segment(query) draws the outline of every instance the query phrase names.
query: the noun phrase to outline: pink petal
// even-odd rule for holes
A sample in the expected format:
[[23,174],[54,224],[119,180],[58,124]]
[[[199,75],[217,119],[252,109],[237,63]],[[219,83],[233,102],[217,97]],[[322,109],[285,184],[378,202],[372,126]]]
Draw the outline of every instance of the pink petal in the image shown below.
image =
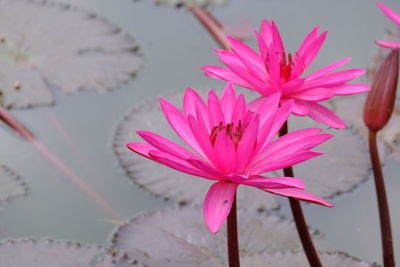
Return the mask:
[[275,93],[277,94],[273,94],[268,97],[263,99],[264,100],[258,107],[254,112],[254,114],[259,114],[260,116],[260,125],[262,126],[266,122],[270,120],[271,120],[276,113],[280,100],[281,94],[279,93]]
[[342,66],[351,60],[351,57],[349,57],[333,63],[318,70],[306,76],[305,79],[306,81],[310,81],[321,76],[326,74]]
[[216,169],[208,163],[202,160],[195,158],[191,158],[186,160],[195,167],[203,171],[204,172],[209,174],[217,179],[220,179],[222,176],[222,174]]
[[378,5],[381,10],[394,22],[399,26],[400,26],[400,15],[395,12],[382,3],[380,2],[378,2]]
[[151,159],[162,164],[179,171],[196,176],[197,176],[212,180],[220,180],[212,175],[214,174],[210,174],[203,171],[194,167],[194,166],[185,160],[174,156],[171,154],[156,150],[150,150],[149,153],[150,159]]
[[324,42],[326,38],[327,32],[325,31],[310,45],[304,53],[305,55],[305,68],[307,68],[312,62],[318,53]]
[[292,106],[292,113],[298,116],[306,116],[309,112],[309,110],[307,106],[303,104],[303,101],[300,101],[295,99]]
[[309,47],[318,37],[318,32],[320,28],[319,26],[315,28],[305,37],[305,38],[297,51],[296,56],[299,57],[303,57],[305,52]]
[[400,48],[400,42],[383,41],[376,41],[377,44],[381,46],[386,48],[390,48],[394,49],[396,48]]
[[202,66],[201,68],[206,71],[204,74],[209,77],[231,82],[240,86],[250,89],[250,90],[254,90],[252,85],[246,81],[230,70],[222,67],[214,66]]
[[189,126],[195,139],[199,146],[199,151],[197,151],[204,159],[208,159],[211,163],[213,161],[214,157],[214,150],[210,141],[210,137],[209,132],[208,132],[203,118],[202,118],[200,113],[198,114],[197,115],[198,119],[195,119],[193,116],[189,115],[188,120]]
[[171,126],[180,137],[192,148],[199,153],[201,151],[200,147],[196,141],[188,124],[187,119],[183,115],[177,108],[167,101],[161,98],[160,99],[160,104],[164,114],[168,121]]
[[149,158],[150,158],[149,154],[148,154],[150,150],[154,150],[155,148],[149,144],[147,143],[132,142],[132,143],[127,144],[127,147],[131,150],[137,153],[142,156]]
[[269,161],[269,160],[264,158],[253,163],[248,168],[251,173],[257,173],[259,174],[263,173],[277,170],[289,167],[310,159],[319,156],[325,153],[320,152],[309,151],[298,151],[286,156],[273,161]]
[[242,184],[255,187],[262,189],[274,189],[289,188],[287,187],[293,188],[304,189],[304,183],[299,179],[298,179],[291,177],[274,177],[274,178],[259,176],[254,176],[256,177],[251,177],[242,182]]
[[260,34],[265,42],[265,43],[268,48],[273,40],[273,36],[272,29],[270,22],[268,20],[264,20],[261,25],[260,32]]
[[274,40],[272,44],[274,44],[276,49],[278,51],[281,58],[285,56],[285,51],[283,43],[278,29],[274,21],[272,21],[272,30],[273,40]]
[[325,88],[314,88],[310,89],[307,89],[293,93],[290,96],[297,99],[308,101],[324,101],[329,99],[333,97],[334,93],[329,89]]
[[265,144],[269,144],[274,137],[275,137],[282,127],[283,125],[287,120],[292,110],[293,100],[289,100],[280,107],[277,111],[273,123],[268,132],[266,137],[265,138]]
[[347,70],[341,71],[324,75],[317,78],[311,81],[306,81],[305,85],[304,86],[305,88],[326,87],[330,87],[337,86],[341,85],[362,75],[366,73],[366,71],[361,69],[349,69]]
[[179,157],[185,159],[189,158],[196,157],[193,153],[181,146],[161,136],[151,132],[147,131],[137,131],[138,134],[146,141],[155,148],[161,151],[166,152],[172,154],[177,157]]
[[292,197],[301,200],[314,203],[316,204],[323,205],[328,207],[332,207],[335,205],[333,205],[327,201],[317,196],[311,194],[303,190],[295,188],[285,188],[281,189],[263,189],[263,191],[269,192],[275,194],[287,197]]
[[207,108],[203,100],[198,93],[191,88],[187,88],[184,96],[183,103],[183,108],[185,116],[188,117],[188,115],[196,116],[196,107],[197,105],[203,116],[203,119],[207,121],[205,123],[209,131],[209,124],[208,119]]
[[241,59],[243,64],[256,75],[259,76],[266,76],[267,74],[265,70],[265,65],[260,55],[259,55],[251,48],[244,43],[231,37],[227,37],[232,46],[232,49],[237,56]]
[[225,131],[221,131],[217,136],[215,140],[214,148],[214,152],[215,158],[213,159],[213,163],[216,167],[218,169],[224,174],[229,173],[236,173],[238,168],[238,164],[237,159],[235,148],[232,142],[227,135]]
[[247,165],[252,159],[252,156],[257,140],[258,133],[260,120],[260,116],[257,114],[253,120],[250,123],[240,141],[237,150],[237,156],[238,168],[239,172],[243,171]]
[[210,123],[211,126],[215,126],[222,122],[222,123],[226,123],[219,99],[213,90],[211,90],[208,95],[208,115]]
[[311,102],[307,102],[306,104],[310,110],[308,116],[313,119],[319,122],[327,125],[331,127],[339,129],[343,129],[346,128],[346,125],[335,113],[324,106],[316,103]]
[[225,88],[223,92],[220,101],[222,109],[223,107],[224,113],[224,117],[226,122],[231,122],[234,111],[234,107],[236,100],[236,96],[234,88],[232,83],[228,83]]
[[204,203],[204,207],[203,211],[205,220],[208,227],[213,234],[217,233],[227,217],[228,216],[232,206],[238,184],[233,183],[229,182],[218,182],[213,184],[207,193]]
[[342,85],[330,88],[335,95],[348,95],[360,93],[370,91],[371,89],[368,85],[364,84],[344,84]]

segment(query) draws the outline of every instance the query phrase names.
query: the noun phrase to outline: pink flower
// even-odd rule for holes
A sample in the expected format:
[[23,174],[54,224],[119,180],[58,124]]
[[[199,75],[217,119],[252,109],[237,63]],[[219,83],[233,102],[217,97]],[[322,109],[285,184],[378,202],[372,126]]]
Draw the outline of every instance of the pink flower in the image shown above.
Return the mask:
[[313,61],[325,40],[327,31],[318,36],[319,26],[310,32],[294,55],[286,54],[283,43],[275,23],[265,20],[262,24],[260,32],[256,32],[260,54],[242,42],[228,36],[231,47],[230,51],[219,50],[215,51],[221,60],[228,68],[216,66],[203,66],[206,75],[215,78],[231,82],[246,88],[256,91],[262,95],[261,99],[276,93],[281,94],[280,105],[293,99],[292,113],[301,116],[308,116],[317,121],[335,128],[345,128],[346,126],[338,116],[318,102],[327,100],[336,95],[346,95],[369,91],[369,86],[362,84],[345,84],[349,81],[365,73],[363,69],[352,69],[334,72],[333,71],[348,62],[352,58],[347,58],[333,63],[304,77],[300,77]]
[[215,181],[206,195],[204,206],[204,214],[205,220],[211,232],[216,233],[223,223],[230,211],[237,187],[241,184],[258,188],[264,191],[328,206],[333,206],[323,199],[305,192],[304,185],[301,180],[290,177],[278,177],[272,178],[261,176],[260,174],[284,168],[323,154],[319,152],[310,151],[310,149],[332,137],[330,134],[318,134],[322,129],[314,128],[295,131],[277,139],[273,139],[290,114],[292,100],[278,108],[279,96],[273,94],[264,102],[260,104],[255,112],[250,112],[243,95],[236,96],[233,86],[228,83],[220,99],[213,90],[209,92],[207,105],[194,90],[187,88],[183,103],[183,113],[164,99],[159,99],[162,109],[169,123],[176,132],[194,152],[172,142],[154,133],[146,131],[136,131],[147,142],[141,143],[128,143],[128,148],[141,155],[172,168],[185,173]]
[[[399,26],[400,26],[400,15],[390,9],[382,3],[378,1],[378,5],[381,10],[393,21]],[[390,48],[400,48],[400,42],[381,41],[376,41],[376,43],[383,47]]]

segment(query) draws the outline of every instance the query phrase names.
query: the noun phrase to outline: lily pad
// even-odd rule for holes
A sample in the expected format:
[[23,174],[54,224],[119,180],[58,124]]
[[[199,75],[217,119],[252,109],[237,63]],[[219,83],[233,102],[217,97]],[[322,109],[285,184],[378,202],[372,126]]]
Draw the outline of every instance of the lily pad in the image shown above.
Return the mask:
[[[356,130],[367,140],[368,136],[368,129],[365,125],[363,121],[363,112],[365,100],[365,96],[363,97],[354,97],[342,98],[338,99],[333,102],[333,108],[337,114],[343,118],[348,124],[348,125]],[[387,156],[392,153],[400,155],[400,128],[398,127],[400,124],[400,98],[396,102],[393,115],[386,126],[379,132],[378,137],[378,148],[379,148],[382,160]]]
[[[326,154],[294,166],[294,172],[296,177],[304,181],[307,191],[326,198],[335,196],[335,195],[353,190],[359,184],[368,179],[371,167],[367,144],[363,138],[357,131],[351,129],[339,130],[330,128],[323,131],[334,135],[333,138],[318,146],[315,150],[323,152]],[[289,120],[288,124],[291,131],[293,130],[316,127],[322,127],[318,123],[308,118],[298,117],[292,116]],[[274,176],[284,175],[281,172],[276,172]]]
[[[127,251],[129,256],[131,251],[139,250],[145,252],[151,258],[160,262],[170,262],[178,266],[227,266],[226,249],[226,230],[224,226],[217,235],[211,234],[205,224],[201,209],[192,207],[179,208],[175,207],[160,211],[141,215],[120,226],[112,237],[112,249]],[[284,250],[303,251],[293,222],[275,215],[267,215],[239,210],[238,215],[239,246],[242,257],[252,257],[264,253],[274,253]],[[327,247],[322,237],[314,232],[314,240],[319,248]]]
[[27,186],[26,184],[16,173],[6,166],[2,165],[0,165],[0,206],[4,203],[12,199],[17,197],[26,195],[27,193]]
[[0,66],[0,74],[1,102],[7,107],[23,108],[35,105],[49,104],[53,102],[52,90],[57,89],[67,92],[75,92],[82,89],[92,90],[102,92],[116,87],[122,83],[128,81],[138,70],[143,62],[142,56],[137,53],[137,45],[131,37],[123,33],[120,29],[92,13],[75,8],[69,5],[44,1],[20,0],[0,0],[0,58],[2,62]]
[[[135,105],[131,112],[126,116],[117,129],[114,141],[115,152],[121,164],[131,179],[146,190],[156,195],[179,202],[201,204],[212,182],[207,180],[190,176],[168,168],[162,165],[136,155],[126,148],[126,144],[130,142],[141,141],[135,130],[146,130],[154,132],[184,146],[183,142],[173,131],[165,119],[157,100],[152,100]],[[315,149],[326,153],[326,155],[316,158],[295,167],[295,173],[297,177],[305,181],[307,191],[322,197],[329,197],[352,190],[360,183],[368,178],[370,165],[366,144],[356,132],[351,130],[334,130],[329,129],[326,131],[334,133],[335,137]],[[276,197],[270,194],[251,188],[239,186],[238,205],[259,210],[264,210],[278,208],[279,204]],[[306,118],[296,118],[292,117],[289,123],[290,130],[311,127],[321,127],[321,125]],[[183,92],[178,92],[164,97],[176,106],[181,106]],[[242,90],[246,97],[250,99],[257,96],[248,90]],[[202,96],[206,95],[207,90],[197,90]],[[282,174],[275,173],[271,176],[278,176]]]
[[[251,257],[246,257],[242,258],[241,262],[243,266],[252,267],[262,267],[266,266],[281,267],[293,266],[300,267],[306,267],[310,266],[306,258],[304,253],[300,252],[295,253],[287,251],[288,252],[280,252],[272,254],[266,254],[258,255]],[[339,266],[344,267],[378,267],[378,265],[376,264],[366,262],[347,255],[347,254],[340,252],[336,252],[334,253],[320,253],[319,255],[323,266],[328,267],[335,267]]]
[[221,5],[226,3],[228,1],[226,0],[155,0],[156,4],[164,4],[173,6],[178,7],[184,7],[196,6],[205,7],[211,5]]
[[72,266],[77,267],[84,267],[93,266],[97,262],[96,258],[105,253],[103,248],[96,246],[82,246],[77,243],[59,241],[45,240],[38,241],[34,240],[9,240],[0,244],[0,267],[13,267],[30,266],[53,267],[68,267]]

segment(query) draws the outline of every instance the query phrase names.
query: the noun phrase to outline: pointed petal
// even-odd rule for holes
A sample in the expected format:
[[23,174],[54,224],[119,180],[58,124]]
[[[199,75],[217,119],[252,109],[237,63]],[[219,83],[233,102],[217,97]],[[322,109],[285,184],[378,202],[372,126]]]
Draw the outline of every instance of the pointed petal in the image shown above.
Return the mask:
[[307,68],[313,61],[318,53],[324,42],[326,38],[327,34],[327,32],[325,31],[309,46],[305,52],[305,68]]
[[217,134],[214,146],[214,152],[215,158],[213,159],[213,163],[216,167],[218,169],[223,173],[236,173],[238,168],[236,151],[234,146],[232,142],[227,135],[226,131],[222,131]]
[[201,68],[206,71],[204,75],[209,77],[218,79],[233,83],[248,89],[253,90],[253,85],[244,80],[236,74],[230,70],[222,67],[216,66],[202,66]]
[[378,5],[381,10],[394,22],[399,26],[400,26],[400,15],[395,12],[382,3],[380,2],[378,2]]
[[328,87],[327,88],[341,85],[362,75],[366,73],[366,71],[362,69],[347,69],[349,70],[339,71],[337,72],[324,75],[311,81],[306,81],[304,85],[304,89],[305,88]]
[[204,203],[204,207],[203,211],[205,220],[208,227],[213,234],[217,233],[227,217],[231,209],[238,185],[230,182],[218,182],[213,184],[207,193]]
[[316,103],[310,102],[308,102],[304,104],[306,104],[310,110],[308,116],[316,121],[327,125],[331,127],[339,129],[343,129],[346,128],[346,125],[335,113],[324,106]]
[[377,44],[381,46],[386,48],[390,48],[394,49],[396,48],[400,48],[400,42],[383,41],[376,41]]
[[181,158],[185,159],[194,157],[198,157],[197,156],[188,150],[181,146],[161,136],[151,132],[147,131],[137,131],[138,134],[146,141],[155,148],[161,151],[169,153]]
[[150,150],[154,150],[155,148],[149,144],[148,143],[132,142],[133,143],[128,143],[127,146],[129,149],[138,154],[145,157],[150,158],[149,154],[148,154]]
[[252,160],[254,150],[257,140],[260,119],[259,115],[256,115],[255,117],[250,123],[240,141],[237,150],[237,160],[238,168],[239,172],[242,172],[250,161]]
[[213,90],[211,90],[208,95],[208,118],[209,116],[210,125],[215,126],[219,124],[220,122],[225,123],[226,123],[223,112],[221,106],[220,101],[217,96]]
[[221,106],[224,111],[224,117],[226,122],[231,122],[234,111],[234,107],[236,100],[236,95],[235,90],[232,83],[229,82],[226,86],[223,92],[220,100]]
[[295,198],[299,200],[305,201],[329,207],[333,207],[335,205],[333,205],[327,201],[317,196],[311,194],[303,190],[295,188],[284,188],[282,189],[263,189],[263,191],[287,197],[291,197]]
[[348,62],[353,58],[349,57],[333,63],[320,69],[306,76],[305,79],[306,81],[310,81],[321,76],[326,74],[342,66]]
[[301,91],[298,91],[290,95],[291,97],[302,100],[316,102],[328,100],[334,96],[334,94],[331,89],[326,88],[322,88],[317,88],[305,89]]
[[292,106],[292,113],[298,116],[306,116],[309,112],[309,110],[307,106],[303,104],[303,101],[295,99]]
[[242,182],[242,184],[255,187],[262,189],[274,189],[289,188],[287,187],[293,188],[304,189],[304,182],[299,179],[298,179],[291,177],[274,177],[274,178],[259,176],[254,176],[256,177],[251,177]]
[[360,93],[370,91],[371,89],[368,85],[364,84],[344,84],[342,85],[330,88],[335,95],[348,95]]
[[318,33],[320,28],[319,26],[315,28],[305,37],[305,38],[298,49],[296,55],[296,57],[303,57],[305,52],[309,47],[315,40],[317,37],[318,39]]
[[[196,116],[196,107],[197,105],[199,109],[203,116],[203,119],[206,121],[205,124],[208,128],[209,127],[208,114],[207,108],[206,105],[203,100],[198,93],[191,88],[187,88],[184,96],[183,103],[184,116],[188,117],[188,115]],[[209,128],[207,129],[210,130]]]

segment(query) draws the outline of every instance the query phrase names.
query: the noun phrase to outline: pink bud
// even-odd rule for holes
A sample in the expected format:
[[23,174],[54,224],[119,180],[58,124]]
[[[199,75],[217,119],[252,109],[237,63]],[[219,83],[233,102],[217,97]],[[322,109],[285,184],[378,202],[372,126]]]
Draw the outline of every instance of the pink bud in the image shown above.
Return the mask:
[[396,93],[398,81],[399,63],[399,49],[393,49],[381,64],[373,79],[372,85],[364,106],[364,121],[368,128],[373,131],[377,131],[383,128],[389,120],[393,111],[396,97]]

